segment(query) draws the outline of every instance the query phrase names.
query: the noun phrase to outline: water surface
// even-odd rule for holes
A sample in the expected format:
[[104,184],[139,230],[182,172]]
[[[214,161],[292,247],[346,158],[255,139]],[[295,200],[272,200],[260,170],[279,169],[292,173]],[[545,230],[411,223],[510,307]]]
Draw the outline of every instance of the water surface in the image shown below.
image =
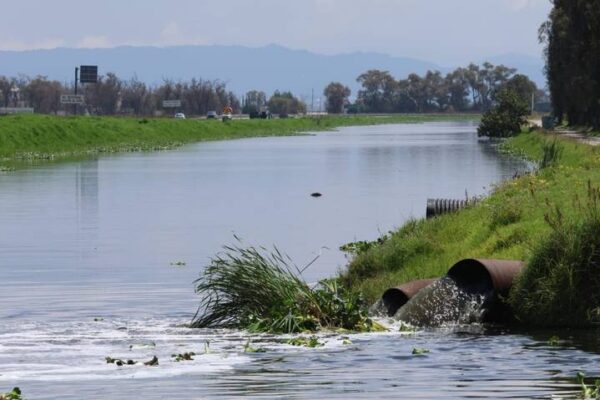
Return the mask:
[[[586,351],[568,341],[563,348],[545,347],[546,337],[482,330],[472,333],[429,331],[409,336],[398,333],[352,336],[352,345],[344,345],[340,336],[324,336],[325,348],[301,349],[284,344],[281,339],[262,335],[251,339],[268,350],[265,354],[247,354],[242,351],[248,337],[241,332],[190,330],[182,326],[194,314],[196,303],[192,282],[222,245],[233,241],[234,234],[255,245],[276,245],[302,266],[320,254],[318,261],[305,272],[309,282],[334,275],[347,261],[337,247],[351,240],[373,239],[413,217],[423,217],[428,197],[458,197],[483,194],[494,184],[527,167],[524,162],[496,152],[493,144],[478,140],[473,123],[451,122],[350,128],[307,136],[264,138],[196,144],[165,152],[120,154],[92,160],[44,166],[0,175],[0,391],[19,384],[31,399],[132,398],[193,398],[244,395],[260,397],[341,398],[381,395],[406,398],[545,397],[574,388],[566,381],[579,368],[598,369],[597,342],[586,340]],[[157,354],[161,366],[119,368],[103,360],[107,356],[146,361]],[[169,355],[189,351],[203,353],[208,340],[211,352],[186,363],[175,363]],[[410,352],[414,346],[431,348],[431,354],[416,359]],[[322,198],[311,198],[313,192],[323,193]],[[181,260],[183,267],[170,265]]]

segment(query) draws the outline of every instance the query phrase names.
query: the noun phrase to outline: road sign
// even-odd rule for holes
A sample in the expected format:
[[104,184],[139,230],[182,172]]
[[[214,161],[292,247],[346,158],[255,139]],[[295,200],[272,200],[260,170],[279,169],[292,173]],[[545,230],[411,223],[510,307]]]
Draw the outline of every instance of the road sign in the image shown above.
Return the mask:
[[84,95],[61,95],[61,104],[84,104],[85,100]]
[[98,66],[86,66],[82,65],[80,68],[80,74],[79,81],[82,83],[97,83],[98,77]]
[[0,115],[9,114],[33,114],[35,109],[31,108],[15,107],[11,108],[5,107],[0,107]]
[[163,108],[177,108],[181,107],[181,100],[164,100],[162,104],[163,104]]

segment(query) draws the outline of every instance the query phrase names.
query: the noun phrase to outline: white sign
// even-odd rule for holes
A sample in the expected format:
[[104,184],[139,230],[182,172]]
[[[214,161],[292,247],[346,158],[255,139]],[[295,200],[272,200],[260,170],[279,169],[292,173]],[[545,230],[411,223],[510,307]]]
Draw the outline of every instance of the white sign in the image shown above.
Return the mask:
[[181,100],[164,100],[163,103],[163,108],[177,108],[181,107]]
[[0,107],[0,115],[7,114],[33,114],[35,109],[31,108],[12,108]]
[[61,104],[83,104],[85,103],[85,99],[83,95],[61,95]]

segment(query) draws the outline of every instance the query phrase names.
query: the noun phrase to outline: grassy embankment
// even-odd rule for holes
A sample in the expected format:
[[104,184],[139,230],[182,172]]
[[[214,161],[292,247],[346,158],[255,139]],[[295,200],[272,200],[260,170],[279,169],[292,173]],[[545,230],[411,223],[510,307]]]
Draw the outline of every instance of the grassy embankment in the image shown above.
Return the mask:
[[174,147],[191,142],[234,139],[265,136],[282,136],[311,131],[326,130],[342,126],[421,122],[454,119],[477,118],[477,116],[441,115],[401,115],[377,117],[367,116],[305,118],[278,120],[236,120],[229,123],[218,121],[199,120],[151,119],[100,117],[59,117],[36,115],[29,116],[6,116],[0,118],[0,166],[9,167],[20,167],[28,163],[46,160],[60,160],[110,152],[157,150]]
[[[600,293],[600,278],[598,260],[600,256],[600,229],[596,231],[600,217],[600,196],[594,186],[600,185],[600,149],[558,137],[557,142],[562,154],[557,162],[532,174],[498,185],[490,196],[478,204],[458,213],[427,220],[410,221],[394,233],[382,244],[377,244],[355,257],[342,277],[342,282],[354,289],[360,289],[371,302],[379,297],[385,289],[410,280],[443,276],[452,265],[460,259],[474,257],[508,259],[520,259],[530,262],[509,299],[521,317],[537,312],[538,318],[523,321],[541,325],[587,325],[593,318],[582,317],[594,307],[600,306],[596,293]],[[543,148],[549,149],[553,136],[541,133],[524,133],[507,141],[505,148],[534,160],[542,160],[544,153]],[[566,251],[552,251],[557,245]]]

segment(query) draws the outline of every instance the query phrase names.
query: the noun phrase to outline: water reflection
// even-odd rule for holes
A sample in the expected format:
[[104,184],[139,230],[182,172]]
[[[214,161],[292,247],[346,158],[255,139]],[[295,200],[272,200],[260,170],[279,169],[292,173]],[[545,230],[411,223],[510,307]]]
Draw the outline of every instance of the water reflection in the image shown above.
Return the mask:
[[77,213],[77,227],[79,246],[79,253],[82,264],[85,265],[86,260],[93,258],[97,253],[99,206],[99,164],[98,160],[86,160],[78,164],[75,171],[75,202]]

